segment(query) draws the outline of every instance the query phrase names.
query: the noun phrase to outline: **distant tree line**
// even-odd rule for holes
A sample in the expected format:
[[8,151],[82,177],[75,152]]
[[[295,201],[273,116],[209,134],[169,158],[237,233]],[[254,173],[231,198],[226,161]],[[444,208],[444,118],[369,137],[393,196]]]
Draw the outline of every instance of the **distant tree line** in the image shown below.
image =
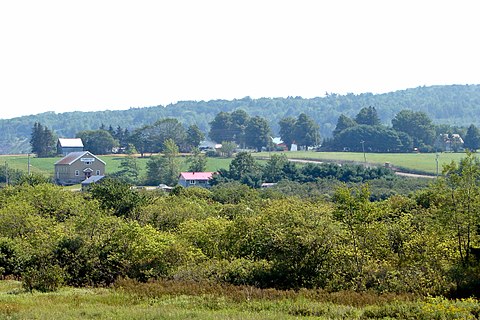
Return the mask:
[[[456,152],[461,146],[473,151],[480,147],[480,133],[473,123],[466,132],[463,128],[444,126],[435,126],[426,113],[420,111],[402,110],[392,119],[392,126],[388,127],[381,124],[375,107],[370,106],[360,110],[354,120],[342,114],[338,119],[333,133],[333,137],[324,141],[322,150],[338,151],[375,152],[411,152],[415,150],[425,152],[444,151],[446,140],[453,141],[457,140],[457,145],[451,145],[451,149]],[[465,139],[465,145],[460,144],[460,139],[463,135]]]
[[[420,111],[402,110],[391,120],[392,127],[383,125],[375,107],[370,106],[362,108],[354,119],[342,114],[338,118],[332,137],[322,140],[320,136],[320,126],[307,114],[301,113],[296,117],[281,118],[278,124],[280,137],[283,141],[285,149],[290,149],[293,144],[304,150],[313,147],[325,151],[388,152],[411,152],[415,150],[423,152],[444,151],[448,140],[450,150],[457,151],[464,147],[473,151],[480,147],[480,133],[477,127],[472,123],[468,129],[443,125],[435,125],[426,113]],[[103,123],[97,130],[84,130],[76,133],[76,137],[81,138],[85,148],[95,154],[124,153],[139,153],[143,156],[147,153],[159,153],[165,151],[165,141],[172,140],[179,148],[179,152],[190,152],[196,148],[205,137],[205,133],[195,124],[186,127],[176,118],[166,118],[132,130],[118,126],[115,130],[111,125],[107,128]],[[267,119],[257,116],[251,116],[241,108],[230,112],[219,112],[210,123],[209,138],[224,146],[221,153],[231,156],[235,149],[275,150],[272,130]],[[55,152],[56,134],[47,127],[35,122],[30,141],[32,152],[40,157],[53,156]],[[464,146],[461,138],[465,140]]]
[[442,86],[422,87],[383,94],[374,94],[366,93],[357,95],[353,94],[339,95],[331,92],[322,97],[307,99],[299,97],[252,99],[248,97],[233,100],[183,101],[166,106],[148,107],[114,111],[56,113],[49,112],[12,119],[0,119],[0,126],[2,133],[0,137],[0,153],[27,153],[30,149],[28,142],[33,124],[39,122],[53,130],[60,137],[74,137],[76,133],[86,130],[96,130],[103,124],[112,124],[115,129],[119,125],[131,131],[138,127],[152,123],[152,119],[176,118],[186,126],[196,124],[202,132],[209,133],[210,123],[219,112],[231,112],[238,109],[245,110],[249,115],[262,117],[267,120],[275,136],[279,134],[279,120],[288,117],[296,117],[301,113],[308,114],[320,127],[320,135],[325,138],[331,138],[337,119],[342,114],[353,119],[362,107],[375,106],[379,113],[381,124],[388,124],[399,111],[406,109],[420,111],[429,115],[434,123],[447,127],[455,127],[454,124],[467,126],[472,123],[478,126],[477,113],[480,94],[480,85],[454,86]]

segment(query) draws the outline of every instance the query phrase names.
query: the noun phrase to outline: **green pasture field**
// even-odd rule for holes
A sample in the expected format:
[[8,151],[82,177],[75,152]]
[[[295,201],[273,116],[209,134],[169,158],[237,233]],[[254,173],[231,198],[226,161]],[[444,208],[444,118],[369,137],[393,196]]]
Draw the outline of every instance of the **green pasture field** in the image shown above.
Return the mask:
[[[297,159],[332,161],[343,161],[363,163],[366,158],[367,163],[384,165],[387,162],[396,167],[403,168],[413,171],[436,174],[437,163],[436,160],[437,155],[434,153],[365,153],[365,158],[363,153],[349,152],[325,152],[303,151],[297,151],[295,152],[265,152],[255,153],[254,156],[259,157],[268,157],[274,154],[285,154],[288,158]],[[465,157],[465,153],[438,153],[438,160],[439,172],[441,175],[442,166],[452,161],[458,161]]]
[[189,287],[168,287],[161,283],[135,284],[126,287],[102,288],[76,288],[64,287],[54,293],[25,292],[18,281],[2,280],[0,284],[0,319],[7,319],[174,319],[259,319],[297,319],[301,318],[316,319],[476,319],[480,309],[478,301],[474,299],[450,300],[443,298],[418,298],[394,295],[377,295],[373,293],[342,292],[329,294],[311,290],[289,291],[264,290],[248,287],[219,287],[218,290],[197,285]]
[[[61,157],[41,158],[30,156],[30,172],[41,174],[47,177],[53,176],[54,170],[54,163],[62,158]],[[28,170],[28,155],[0,155],[0,165],[3,166],[7,164],[8,168],[20,170],[27,172]],[[105,161],[107,174],[118,171],[122,160],[124,156],[114,155],[98,156],[101,160]],[[220,158],[207,158],[207,171],[216,171],[222,168],[228,168],[229,165],[232,159]],[[139,157],[137,158],[140,169],[140,175],[146,175],[146,164],[149,158],[148,156],[146,157]],[[188,167],[185,156],[181,156],[181,170],[186,171]]]
[[[346,161],[350,162],[363,163],[365,158],[367,163],[374,164],[383,165],[387,162],[396,167],[407,169],[407,170],[435,174],[437,167],[437,154],[433,153],[366,153],[364,158],[364,153],[346,152],[328,152],[299,151],[295,152],[265,152],[253,153],[254,157],[267,158],[274,154],[285,154],[288,158],[299,159],[329,161]],[[38,158],[30,156],[30,168],[31,172],[42,174],[46,176],[53,176],[54,163],[62,157],[44,158]],[[28,165],[28,155],[2,155],[0,158],[0,165],[7,163],[9,168],[27,171]],[[115,155],[99,156],[99,158],[106,162],[106,173],[112,173],[118,171],[123,156]],[[438,153],[438,163],[439,173],[441,173],[443,165],[454,161],[458,161],[465,156],[465,153]],[[207,171],[216,171],[222,168],[228,168],[232,158],[207,158]],[[150,157],[137,157],[141,175],[146,174],[146,164],[149,158]],[[185,161],[187,157],[181,156],[181,171],[187,170],[188,165]]]

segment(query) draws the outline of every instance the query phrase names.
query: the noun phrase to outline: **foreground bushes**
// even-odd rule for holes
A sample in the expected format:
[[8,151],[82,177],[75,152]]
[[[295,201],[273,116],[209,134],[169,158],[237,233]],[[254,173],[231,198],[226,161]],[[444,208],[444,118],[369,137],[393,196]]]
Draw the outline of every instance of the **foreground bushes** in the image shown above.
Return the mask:
[[[177,190],[175,194],[143,193],[141,203],[137,197],[126,198],[135,200],[134,210],[120,215],[115,209],[100,202],[103,196],[113,197],[112,189],[101,196],[70,192],[47,184],[34,186],[9,187],[0,191],[0,270],[2,277],[21,277],[27,290],[54,290],[63,284],[78,286],[111,285],[119,278],[126,277],[144,282],[154,279],[174,279],[178,281],[200,281],[254,286],[258,288],[294,289],[309,288],[322,289],[332,292],[352,290],[358,292],[433,294],[472,294],[478,279],[478,261],[459,259],[456,230],[448,226],[447,206],[440,205],[449,199],[442,186],[436,186],[413,197],[393,196],[384,201],[372,202],[368,187],[352,188],[338,186],[330,202],[321,197],[303,198],[253,190],[243,186],[234,197],[236,184],[217,186],[211,190]],[[472,246],[478,244],[478,236],[474,231],[470,236]]]

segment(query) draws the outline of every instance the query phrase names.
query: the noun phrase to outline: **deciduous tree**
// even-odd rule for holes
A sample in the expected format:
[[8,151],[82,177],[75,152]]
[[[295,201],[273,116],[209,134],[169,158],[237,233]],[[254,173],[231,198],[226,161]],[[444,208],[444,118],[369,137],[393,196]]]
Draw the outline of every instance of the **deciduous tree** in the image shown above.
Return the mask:
[[108,131],[102,130],[88,130],[86,131],[82,131],[77,133],[76,137],[82,139],[84,145],[84,149],[89,151],[95,154],[108,154],[112,153],[113,148],[118,146],[118,141],[116,141]]
[[221,112],[217,114],[212,122],[210,122],[210,127],[209,138],[218,143],[225,141],[234,141],[234,133],[232,129],[232,122],[231,115],[227,112]]
[[201,142],[201,141],[205,139],[205,135],[204,134],[199,128],[196,124],[193,124],[188,127],[186,134],[186,144],[189,149],[192,150],[198,147]]
[[318,124],[314,122],[312,118],[308,116],[304,113],[301,113],[296,120],[294,128],[294,139],[298,146],[303,146],[306,148],[310,146],[318,146],[320,143],[320,139],[319,128]]
[[262,147],[268,147],[271,142],[271,130],[267,120],[258,116],[250,118],[246,126],[245,131],[245,146],[255,148],[257,151],[261,151]]
[[399,131],[406,133],[412,137],[413,141],[415,147],[421,147],[422,144],[427,145],[433,145],[435,137],[435,129],[433,124],[431,120],[426,113],[422,112],[417,112],[409,110],[401,110],[392,120],[392,125],[394,130]]
[[295,139],[294,135],[295,125],[296,120],[292,117],[287,117],[285,118],[284,118],[279,121],[280,131],[279,133],[282,140],[285,144],[290,151],[291,145]]
[[335,136],[339,134],[341,132],[346,129],[354,126],[358,124],[352,119],[342,114],[338,118],[335,130],[333,131],[333,135]]

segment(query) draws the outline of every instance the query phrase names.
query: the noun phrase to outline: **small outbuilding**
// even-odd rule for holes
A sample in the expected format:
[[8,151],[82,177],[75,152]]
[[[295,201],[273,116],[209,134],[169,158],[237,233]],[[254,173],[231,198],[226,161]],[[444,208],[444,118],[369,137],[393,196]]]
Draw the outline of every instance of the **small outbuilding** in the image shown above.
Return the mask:
[[62,185],[68,185],[77,184],[93,176],[100,176],[105,175],[105,169],[106,163],[88,151],[81,152],[74,152],[70,153],[55,163],[55,171],[54,178],[56,183]]
[[84,151],[84,147],[82,139],[78,138],[59,138],[57,142],[57,154],[65,156],[72,152],[79,152]]
[[88,190],[89,187],[101,181],[105,176],[103,175],[94,175],[96,176],[92,176],[81,182],[81,187],[82,191]]
[[209,188],[210,186],[209,180],[213,177],[214,172],[181,172],[179,176],[179,180],[178,184],[184,187],[191,187],[195,186],[200,187]]

